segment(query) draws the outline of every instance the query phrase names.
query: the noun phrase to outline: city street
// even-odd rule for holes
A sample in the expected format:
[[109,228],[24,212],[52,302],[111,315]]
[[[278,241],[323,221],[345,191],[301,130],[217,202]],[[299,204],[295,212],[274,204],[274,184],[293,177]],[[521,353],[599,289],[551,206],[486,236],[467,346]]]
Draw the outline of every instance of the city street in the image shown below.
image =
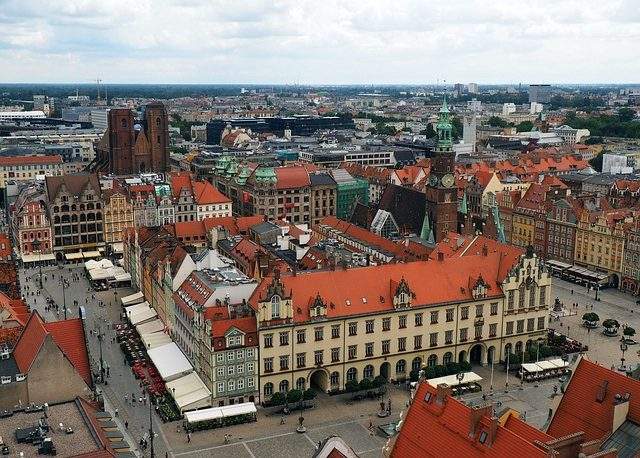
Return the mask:
[[[93,372],[99,374],[100,345],[97,335],[103,333],[102,352],[105,365],[106,384],[97,384],[107,397],[107,404],[113,410],[117,409],[121,425],[124,431],[124,422],[128,421],[128,431],[132,439],[132,445],[137,447],[141,437],[148,437],[149,421],[149,406],[138,403],[131,405],[130,401],[132,394],[139,398],[142,394],[139,384],[129,366],[124,363],[124,355],[116,342],[112,324],[119,322],[121,309],[119,304],[120,298],[134,292],[129,288],[117,289],[117,295],[111,290],[100,292],[88,291],[89,283],[84,274],[84,269],[81,265],[60,269],[56,267],[49,267],[42,270],[43,287],[38,295],[39,275],[38,269],[20,269],[20,277],[23,293],[29,293],[26,299],[32,309],[36,309],[48,321],[56,321],[64,318],[63,306],[63,289],[60,283],[60,274],[69,282],[64,289],[69,318],[78,317],[78,309],[72,305],[76,299],[80,306],[84,306],[86,313],[86,327]],[[158,435],[155,439],[155,451],[157,456],[164,456],[166,452],[170,452],[162,432],[160,419],[154,412],[152,416],[154,420],[154,430]],[[45,309],[47,296],[60,304],[58,312]],[[125,393],[130,402],[125,404]],[[149,448],[145,451],[148,457]],[[78,280],[73,280],[74,274]],[[104,304],[101,308],[100,301]]]

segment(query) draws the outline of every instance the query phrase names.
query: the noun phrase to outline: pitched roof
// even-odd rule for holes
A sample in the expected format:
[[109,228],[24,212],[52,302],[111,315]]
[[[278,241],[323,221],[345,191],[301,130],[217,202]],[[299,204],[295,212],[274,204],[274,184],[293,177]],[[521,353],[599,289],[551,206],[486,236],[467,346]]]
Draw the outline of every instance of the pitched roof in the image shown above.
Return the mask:
[[207,232],[211,231],[213,228],[224,227],[228,231],[230,235],[248,234],[249,229],[253,226],[262,222],[265,221],[265,217],[261,215],[256,215],[252,216],[230,217],[211,217],[203,218],[202,221]]
[[91,372],[82,319],[78,318],[45,323],[45,328],[51,335],[54,341],[69,360],[79,374],[90,387],[91,385]]
[[8,156],[0,157],[0,166],[30,165],[62,164],[64,159],[59,155],[25,155],[21,156]]
[[[421,261],[397,264],[391,264],[332,271],[307,271],[299,272],[295,275],[281,275],[280,280],[284,286],[284,290],[292,295],[294,303],[294,322],[308,321],[310,308],[318,293],[327,306],[327,318],[383,312],[393,309],[393,299],[398,284],[404,279],[415,296],[412,302],[414,307],[422,307],[437,304],[473,301],[472,290],[476,281],[481,277],[488,285],[487,299],[502,297],[503,293],[500,284],[511,266],[507,264],[507,260],[502,253],[489,253],[485,255],[471,255],[463,257],[446,258],[442,261]],[[249,303],[256,311],[260,302],[266,300],[266,293],[274,278],[265,277],[249,299]]]
[[228,203],[232,200],[223,194],[208,181],[193,181],[193,189],[195,200],[198,205]]
[[293,166],[289,167],[277,167],[274,169],[276,174],[277,180],[276,189],[290,189],[310,186],[309,173],[305,167],[301,166]]
[[63,184],[72,195],[80,195],[86,186],[90,185],[96,192],[100,192],[100,185],[96,174],[92,173],[81,173],[77,174],[56,176],[47,176],[45,177],[48,199],[53,200],[57,195],[60,188]]
[[41,348],[48,333],[43,321],[38,312],[34,311],[29,318],[20,336],[13,352],[13,354],[19,369],[24,375],[28,372],[40,349]]
[[212,337],[222,337],[229,330],[234,327],[247,334],[257,332],[257,322],[255,316],[249,316],[245,317],[212,321]]
[[635,423],[640,423],[640,381],[592,362],[583,357],[578,363],[549,426],[547,433],[558,438],[577,431],[585,431],[587,441],[605,438],[612,432],[614,405],[616,401],[615,397],[620,394],[630,393],[627,419]]
[[390,184],[385,189],[379,203],[379,208],[389,212],[392,214],[401,231],[408,231],[416,234],[420,233],[424,218],[426,209],[426,198],[424,193],[414,189]]
[[440,403],[436,398],[437,389],[424,382],[419,385],[413,401],[407,413],[391,454],[392,458],[408,458],[441,457],[446,450],[446,455],[456,457],[547,457],[547,453],[511,430],[500,425],[495,425],[495,436],[492,442],[480,443],[481,433],[490,434],[492,419],[486,415],[481,415],[473,432],[471,428],[474,413],[472,409],[449,395]]
[[179,197],[182,189],[186,189],[193,193],[191,174],[187,172],[175,172],[170,174],[170,180],[172,193],[173,197]]

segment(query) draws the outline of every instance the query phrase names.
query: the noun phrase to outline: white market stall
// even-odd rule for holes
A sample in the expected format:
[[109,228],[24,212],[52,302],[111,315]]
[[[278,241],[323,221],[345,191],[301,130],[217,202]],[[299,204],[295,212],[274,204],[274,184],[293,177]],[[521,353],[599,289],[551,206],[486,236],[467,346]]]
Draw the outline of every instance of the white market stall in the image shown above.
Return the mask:
[[152,321],[145,323],[137,325],[136,328],[137,331],[140,336],[147,334],[157,333],[164,330],[164,325],[160,318]]
[[194,371],[187,375],[166,383],[167,392],[173,397],[176,404],[182,413],[186,410],[192,410],[211,406],[211,392],[200,378]]
[[143,293],[139,291],[135,293],[121,298],[121,300],[123,307],[124,307],[140,303],[144,301],[144,297]]
[[568,364],[569,363],[561,359],[555,359],[553,360],[542,360],[535,363],[525,363],[521,365],[521,371],[517,374],[526,381],[533,381],[565,375]]
[[213,407],[206,409],[184,412],[184,422],[185,428],[189,431],[208,429],[233,424],[245,422],[257,421],[257,410],[253,402],[243,403],[220,407]]
[[159,347],[164,346],[172,342],[171,338],[163,332],[156,332],[154,333],[141,335],[141,339],[144,344],[146,349],[148,350]]
[[457,375],[450,375],[436,378],[428,379],[427,382],[432,386],[436,387],[440,384],[446,384],[453,387],[458,385],[465,384],[475,383],[480,381],[483,379],[479,375],[473,372],[465,372],[463,377],[461,381],[458,380]]
[[145,322],[157,317],[157,313],[149,306],[148,302],[142,302],[144,303],[134,305],[129,307],[125,308],[125,313],[127,318],[133,325],[137,325]]
[[189,362],[178,346],[173,342],[165,345],[150,349],[147,352],[154,365],[165,382],[169,382],[188,374],[193,371],[193,367]]

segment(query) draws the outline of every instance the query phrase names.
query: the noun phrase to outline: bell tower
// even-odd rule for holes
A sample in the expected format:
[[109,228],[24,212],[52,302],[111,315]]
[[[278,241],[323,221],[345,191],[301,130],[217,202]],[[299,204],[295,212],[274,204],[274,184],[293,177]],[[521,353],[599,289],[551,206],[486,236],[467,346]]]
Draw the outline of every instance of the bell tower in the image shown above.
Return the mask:
[[426,199],[426,207],[425,222],[428,215],[429,227],[423,227],[423,232],[431,234],[430,239],[434,242],[438,242],[444,238],[448,232],[457,231],[458,221],[457,208],[458,210],[457,188],[454,175],[455,157],[452,141],[452,126],[448,106],[445,98],[439,112],[438,121],[436,126],[437,136],[437,145],[431,160],[431,165],[429,181],[425,189]]

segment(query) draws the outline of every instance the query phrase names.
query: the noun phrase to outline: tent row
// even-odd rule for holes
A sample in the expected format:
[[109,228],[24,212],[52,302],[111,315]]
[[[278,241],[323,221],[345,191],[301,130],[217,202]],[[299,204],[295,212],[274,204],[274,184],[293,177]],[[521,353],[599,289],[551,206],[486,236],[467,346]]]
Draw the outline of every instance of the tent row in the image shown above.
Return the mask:
[[436,387],[440,384],[446,384],[451,387],[456,386],[463,384],[469,384],[478,382],[482,380],[480,376],[474,372],[465,372],[462,380],[458,380],[457,375],[450,375],[436,378],[428,379],[427,382],[432,386]]
[[206,422],[217,422],[221,427],[224,423],[225,419],[232,419],[241,416],[246,416],[251,417],[255,422],[257,411],[254,402],[247,402],[245,403],[219,407],[215,407],[187,412],[184,414],[184,418],[187,428],[191,429],[199,423]]
[[568,362],[558,358],[558,359],[538,361],[537,363],[523,363],[521,366],[521,370],[518,375],[527,381],[532,380],[538,380],[550,377],[554,377],[565,374],[569,364]]

